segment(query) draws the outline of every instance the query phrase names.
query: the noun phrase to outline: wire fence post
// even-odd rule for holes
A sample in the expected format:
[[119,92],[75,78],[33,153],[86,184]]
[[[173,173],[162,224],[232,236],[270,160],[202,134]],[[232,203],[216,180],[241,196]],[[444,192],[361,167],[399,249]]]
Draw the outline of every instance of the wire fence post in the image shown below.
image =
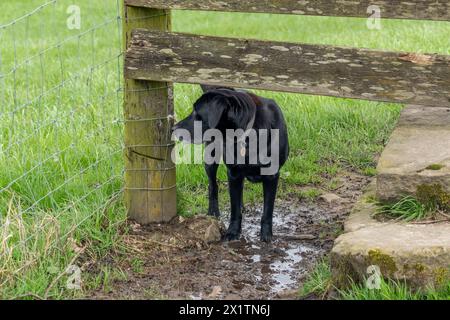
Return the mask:
[[[125,203],[129,218],[141,224],[170,221],[176,214],[176,177],[175,166],[171,159],[171,153],[174,145],[171,139],[171,130],[173,119],[173,88],[171,84],[158,82],[125,79],[124,86],[124,116],[125,126],[124,130],[125,148]],[[171,31],[171,21],[170,10],[162,10],[127,6],[123,3],[123,21],[124,49],[128,48],[133,29],[140,28],[162,31]]]

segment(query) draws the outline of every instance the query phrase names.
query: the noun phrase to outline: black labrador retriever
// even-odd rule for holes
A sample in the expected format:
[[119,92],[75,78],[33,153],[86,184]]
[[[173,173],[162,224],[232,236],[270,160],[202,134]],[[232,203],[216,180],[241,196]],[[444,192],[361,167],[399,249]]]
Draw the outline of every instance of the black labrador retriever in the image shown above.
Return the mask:
[[[270,242],[272,238],[272,219],[281,166],[285,165],[289,152],[289,147],[287,127],[280,107],[272,100],[257,96],[249,92],[222,87],[202,86],[204,93],[195,103],[193,112],[186,118],[174,126],[174,136],[180,140],[187,139],[176,133],[181,129],[195,135],[195,122],[201,125],[201,134],[200,139],[192,139],[187,143],[206,144],[205,150],[215,142],[219,141],[219,146],[224,148],[213,149],[210,156],[219,161],[205,163],[205,167],[209,180],[209,215],[219,217],[217,173],[220,157],[224,159],[227,169],[231,207],[230,223],[224,239],[230,241],[239,239],[241,232],[243,197],[243,188],[245,178],[254,183],[262,183],[264,192],[264,207],[261,222],[261,241]],[[214,129],[216,133],[220,133],[227,138],[222,140],[205,139],[207,129]],[[229,138],[228,132],[235,134]]]

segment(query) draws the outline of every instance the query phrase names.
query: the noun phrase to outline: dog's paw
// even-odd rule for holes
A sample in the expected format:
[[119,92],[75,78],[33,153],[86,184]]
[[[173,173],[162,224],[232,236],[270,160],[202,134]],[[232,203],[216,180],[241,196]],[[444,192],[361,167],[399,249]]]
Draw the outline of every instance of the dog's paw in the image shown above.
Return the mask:
[[272,231],[270,227],[271,226],[265,226],[263,225],[261,229],[260,241],[261,240],[263,242],[270,243],[272,240],[273,236]]
[[217,208],[217,210],[208,210],[208,216],[219,218],[220,216],[220,212]]
[[224,236],[224,241],[236,241],[240,239],[240,232],[237,232],[233,230],[228,230]]
[[272,242],[273,235],[271,234],[261,234],[260,239],[263,242],[268,243]]

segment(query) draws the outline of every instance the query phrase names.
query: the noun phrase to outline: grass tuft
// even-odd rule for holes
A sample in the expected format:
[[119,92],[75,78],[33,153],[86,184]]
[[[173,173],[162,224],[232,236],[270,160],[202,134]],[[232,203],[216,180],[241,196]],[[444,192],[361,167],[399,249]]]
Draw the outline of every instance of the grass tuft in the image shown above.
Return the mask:
[[382,205],[374,215],[382,215],[392,219],[403,220],[408,222],[411,221],[424,220],[431,217],[434,212],[427,210],[426,206],[413,197],[407,196],[402,199],[398,202],[393,204]]
[[364,285],[360,284],[352,283],[348,289],[344,290],[338,290],[339,295],[341,299],[346,300],[420,300],[423,298],[420,294],[412,292],[405,283],[388,280],[380,279],[380,289],[371,289]]
[[313,270],[309,275],[307,279],[303,285],[300,290],[300,297],[306,297],[311,295],[315,295],[321,299],[325,299],[326,296],[330,291],[333,287],[332,280],[332,276],[331,269],[329,264],[326,260],[322,260]]
[[416,197],[408,196],[393,204],[389,204],[381,205],[375,215],[382,215],[392,219],[403,220],[408,222],[413,221],[417,221],[436,218],[439,214],[447,216],[445,213],[450,211],[450,194],[446,192],[442,186],[438,184],[432,185],[421,185],[417,187]]
[[439,290],[432,289],[414,292],[408,285],[400,281],[396,281],[380,278],[380,289],[372,289],[360,283],[353,282],[348,289],[338,289],[333,285],[331,269],[329,262],[325,259],[320,262],[310,274],[300,290],[300,297],[307,297],[312,295],[320,299],[324,299],[328,297],[330,293],[335,293],[335,298],[342,300],[450,300],[450,281]]

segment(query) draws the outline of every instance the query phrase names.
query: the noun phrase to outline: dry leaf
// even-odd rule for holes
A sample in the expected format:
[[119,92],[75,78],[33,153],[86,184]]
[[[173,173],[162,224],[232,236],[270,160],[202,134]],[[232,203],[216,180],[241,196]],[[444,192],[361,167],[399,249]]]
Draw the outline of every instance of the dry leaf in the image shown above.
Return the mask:
[[67,241],[70,246],[74,252],[78,254],[83,252],[85,248],[78,245],[76,240],[70,237],[70,238],[67,239]]
[[213,299],[217,299],[222,293],[222,288],[219,286],[214,286],[211,293],[208,296],[208,298]]
[[434,60],[434,57],[432,56],[419,54],[413,53],[408,53],[410,54],[401,55],[399,58],[400,60],[407,61],[420,65],[429,65],[433,64]]
[[140,224],[136,223],[135,224],[134,222],[130,224],[130,226],[133,232],[138,232],[142,231],[142,226]]

